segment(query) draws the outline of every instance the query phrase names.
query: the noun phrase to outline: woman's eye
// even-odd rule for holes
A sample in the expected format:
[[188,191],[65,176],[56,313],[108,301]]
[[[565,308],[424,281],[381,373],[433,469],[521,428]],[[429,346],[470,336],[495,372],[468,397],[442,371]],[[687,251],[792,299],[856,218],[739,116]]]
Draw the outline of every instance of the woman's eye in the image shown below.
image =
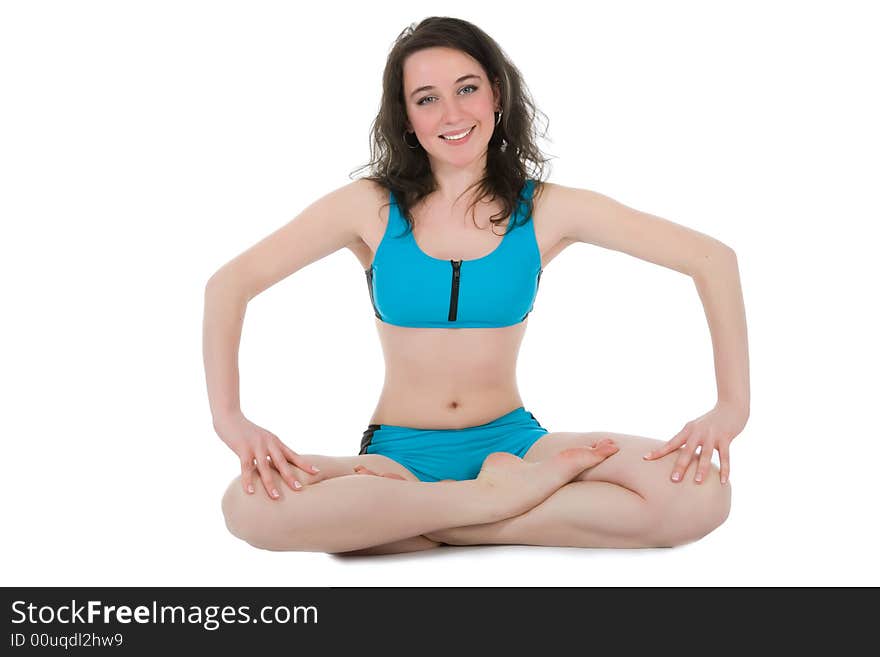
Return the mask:
[[[428,96],[423,98],[417,102],[417,105],[422,105],[430,98],[436,98],[433,96]],[[461,91],[470,88],[476,90],[479,88],[473,85],[467,85],[460,90]],[[469,95],[471,94],[466,94]]]

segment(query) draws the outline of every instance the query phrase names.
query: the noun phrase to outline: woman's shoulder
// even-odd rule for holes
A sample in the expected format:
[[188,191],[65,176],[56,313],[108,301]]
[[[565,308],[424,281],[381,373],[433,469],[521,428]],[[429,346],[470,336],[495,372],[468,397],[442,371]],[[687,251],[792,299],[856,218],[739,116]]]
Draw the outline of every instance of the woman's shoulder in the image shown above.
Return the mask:
[[371,195],[374,197],[388,197],[389,190],[385,183],[375,179],[366,177],[355,179],[354,184],[358,185],[363,191],[365,195]]

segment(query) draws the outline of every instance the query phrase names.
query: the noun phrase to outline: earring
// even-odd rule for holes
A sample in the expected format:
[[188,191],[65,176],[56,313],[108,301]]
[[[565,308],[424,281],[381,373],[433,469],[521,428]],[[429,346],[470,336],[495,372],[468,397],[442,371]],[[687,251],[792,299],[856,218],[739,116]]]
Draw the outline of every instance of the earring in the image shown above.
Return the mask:
[[[502,142],[500,148],[500,152],[505,153],[509,144],[506,139],[502,138]],[[498,117],[495,124],[497,128],[498,124],[499,125],[503,111],[502,107],[498,112]]]

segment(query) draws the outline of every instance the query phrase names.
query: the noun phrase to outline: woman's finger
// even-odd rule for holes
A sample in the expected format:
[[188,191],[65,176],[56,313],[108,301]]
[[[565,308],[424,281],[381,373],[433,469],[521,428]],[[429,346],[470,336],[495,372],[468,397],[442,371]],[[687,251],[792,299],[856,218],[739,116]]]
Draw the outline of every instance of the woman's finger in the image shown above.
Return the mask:
[[258,454],[256,460],[260,478],[270,498],[275,500],[279,499],[280,495],[276,487],[271,474],[271,468],[267,460],[267,454]]
[[725,484],[729,478],[730,465],[729,444],[728,442],[722,440],[719,446],[720,462],[720,478],[721,484]]
[[665,444],[658,448],[650,451],[642,457],[647,460],[664,456],[676,450],[688,440],[692,427],[686,425],[683,429]]
[[242,470],[241,479],[242,487],[247,494],[252,494],[255,490],[253,483],[253,474],[255,469],[253,457],[249,456],[241,459],[241,472]]
[[270,444],[268,447],[273,463],[281,476],[291,489],[296,492],[302,489],[303,485],[297,478],[297,476],[292,467],[281,453],[282,451],[277,444]]
[[309,463],[308,463],[306,459],[288,447],[282,442],[279,440],[278,444],[283,454],[287,460],[294,464],[305,472],[310,473],[319,473],[320,469]]
[[711,458],[714,451],[714,446],[710,446],[704,443],[701,448],[698,467],[695,477],[695,482],[699,484],[706,479],[711,465]]
[[684,445],[684,447],[679,450],[679,455],[676,461],[671,477],[672,481],[677,482],[683,480],[683,474],[687,469],[692,459],[697,446],[696,441]]

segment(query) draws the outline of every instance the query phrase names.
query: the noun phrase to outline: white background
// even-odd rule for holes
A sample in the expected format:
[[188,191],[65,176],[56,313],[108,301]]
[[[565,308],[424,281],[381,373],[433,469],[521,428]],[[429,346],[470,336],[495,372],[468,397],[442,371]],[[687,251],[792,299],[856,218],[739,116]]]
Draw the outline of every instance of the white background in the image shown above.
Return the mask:
[[[410,2],[352,5],[281,2],[5,2],[0,10],[0,170],[2,347],[4,585],[577,585],[877,585],[877,288],[878,158],[877,28],[867,2],[442,2]],[[702,540],[676,549],[614,550],[512,546],[461,547],[351,561],[321,553],[259,551],[227,533],[219,501],[239,462],[212,430],[201,351],[204,284],[220,266],[282,225],[319,197],[351,181],[355,170],[369,161],[368,131],[378,109],[384,61],[396,35],[408,24],[436,14],[465,18],[491,34],[518,67],[550,128],[540,147],[552,158],[549,181],[590,189],[723,240],[738,253],[749,331],[752,401],[750,422],[732,444],[733,509],[726,523]],[[690,277],[589,243],[574,244],[548,266],[520,355],[518,384],[526,407],[551,431],[614,431],[668,440],[688,421],[708,411],[716,399],[712,347],[704,312]],[[355,454],[382,386],[383,360],[363,272],[352,253],[342,249],[253,298],[247,310],[240,352],[241,397],[244,414],[301,453]]]

